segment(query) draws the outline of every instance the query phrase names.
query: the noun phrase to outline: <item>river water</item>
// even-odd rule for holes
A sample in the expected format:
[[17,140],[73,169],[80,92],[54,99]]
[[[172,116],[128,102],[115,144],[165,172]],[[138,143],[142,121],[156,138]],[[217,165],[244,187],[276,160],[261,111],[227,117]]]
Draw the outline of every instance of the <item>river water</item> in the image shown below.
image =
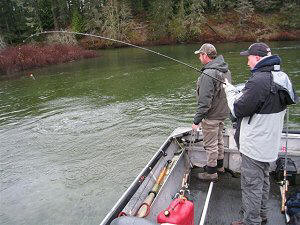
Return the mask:
[[[0,194],[0,223],[9,225],[22,224],[34,225],[43,224],[90,224],[99,224],[103,218],[172,131],[178,126],[191,126],[193,116],[196,108],[194,91],[197,72],[160,56],[134,48],[99,50],[100,57],[34,70],[35,80],[27,76],[14,80],[0,82],[0,175],[1,179]],[[291,78],[300,96],[300,42],[275,42],[270,44],[274,53],[282,56],[283,68]],[[247,48],[249,43],[215,45],[220,53],[223,54],[230,66],[235,84],[245,82],[249,75],[246,58],[239,56],[239,52]],[[193,53],[200,45],[154,46],[150,48],[200,68],[200,63]],[[290,107],[290,129],[300,129],[300,104]],[[229,120],[226,126],[231,126]]]

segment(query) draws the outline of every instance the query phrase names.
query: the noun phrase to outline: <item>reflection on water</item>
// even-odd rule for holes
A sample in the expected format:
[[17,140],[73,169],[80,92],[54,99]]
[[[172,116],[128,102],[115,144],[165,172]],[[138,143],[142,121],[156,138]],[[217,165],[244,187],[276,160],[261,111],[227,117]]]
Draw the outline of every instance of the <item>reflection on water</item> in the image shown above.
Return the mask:
[[[11,81],[0,82],[0,106],[1,196],[0,224],[98,224],[171,132],[178,126],[191,126],[196,105],[194,93],[195,83],[198,75],[195,71],[151,53],[131,48],[100,51],[100,57],[96,59],[88,59],[77,62],[59,65],[33,71],[36,80],[26,77]],[[281,56],[284,70],[289,74],[296,88],[298,95],[300,95],[300,79],[299,42],[279,42],[270,44],[274,53]],[[248,43],[240,44],[218,44],[217,48],[229,64],[235,83],[245,82],[249,74],[246,58],[238,56],[240,51],[248,47]],[[193,53],[200,45],[155,46],[152,49],[200,68],[197,58]],[[300,129],[300,106],[290,106],[290,128]],[[226,126],[231,126],[228,120]]]

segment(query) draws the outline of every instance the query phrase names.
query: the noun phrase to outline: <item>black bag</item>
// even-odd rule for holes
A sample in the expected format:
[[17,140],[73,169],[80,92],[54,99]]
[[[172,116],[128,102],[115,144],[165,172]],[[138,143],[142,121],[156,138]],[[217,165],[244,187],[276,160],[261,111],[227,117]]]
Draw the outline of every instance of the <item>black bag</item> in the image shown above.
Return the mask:
[[292,225],[300,225],[300,191],[297,191],[295,192],[289,196],[286,202],[287,209],[287,213],[290,217],[290,222],[287,224]]

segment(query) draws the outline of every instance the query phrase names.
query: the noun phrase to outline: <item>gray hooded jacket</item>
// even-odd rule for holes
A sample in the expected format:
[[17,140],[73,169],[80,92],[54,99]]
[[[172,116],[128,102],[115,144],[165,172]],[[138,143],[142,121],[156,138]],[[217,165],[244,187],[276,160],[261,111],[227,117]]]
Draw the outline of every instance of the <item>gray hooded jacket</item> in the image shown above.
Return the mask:
[[197,82],[196,97],[197,97],[198,105],[197,111],[194,118],[194,124],[198,125],[202,120],[204,118],[209,119],[222,120],[226,119],[229,115],[229,109],[227,105],[226,95],[221,83],[204,74],[208,74],[218,79],[224,81],[226,77],[230,83],[231,81],[231,74],[228,68],[228,64],[224,60],[223,56],[221,55],[216,58],[204,66],[201,70],[202,72]]

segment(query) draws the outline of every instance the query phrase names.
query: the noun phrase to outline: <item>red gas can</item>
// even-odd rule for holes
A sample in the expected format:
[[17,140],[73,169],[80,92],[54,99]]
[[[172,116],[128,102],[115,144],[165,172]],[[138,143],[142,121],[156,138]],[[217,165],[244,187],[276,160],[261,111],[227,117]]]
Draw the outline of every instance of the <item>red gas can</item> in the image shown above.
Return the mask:
[[174,200],[173,200],[167,209],[160,212],[157,218],[157,222],[160,223],[167,223],[179,225],[194,225],[194,203],[186,199],[178,198]]

